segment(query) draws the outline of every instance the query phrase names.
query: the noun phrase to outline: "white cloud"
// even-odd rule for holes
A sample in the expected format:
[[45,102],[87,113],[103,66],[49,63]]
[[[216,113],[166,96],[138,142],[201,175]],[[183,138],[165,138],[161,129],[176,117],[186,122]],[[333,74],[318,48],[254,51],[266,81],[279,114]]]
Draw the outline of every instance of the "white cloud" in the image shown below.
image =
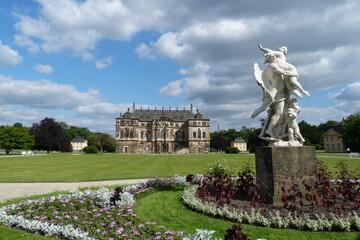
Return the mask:
[[83,105],[78,107],[76,110],[79,115],[91,117],[101,117],[99,118],[110,117],[114,119],[117,115],[118,117],[120,112],[125,112],[126,110],[130,105],[131,104],[118,104],[106,103],[102,102],[100,103],[96,103]]
[[3,66],[15,66],[19,64],[22,60],[22,58],[17,51],[10,48],[11,47],[7,45],[3,45],[1,39],[0,42],[0,67]]
[[329,99],[333,101],[335,104],[334,108],[338,110],[336,111],[347,113],[349,113],[345,115],[356,113],[359,112],[360,106],[360,82],[356,82],[348,85],[346,87],[335,93],[331,93],[328,95]]
[[52,73],[53,69],[50,65],[46,65],[38,64],[34,66],[34,70],[38,72],[39,73],[45,74],[49,74]]
[[166,86],[161,88],[159,92],[163,95],[174,96],[178,96],[182,93],[182,89],[180,85],[181,85],[182,81],[173,81],[175,82],[171,82]]
[[[16,27],[19,31],[15,39],[19,45],[28,47],[31,52],[41,50],[47,52],[72,51],[74,56],[81,56],[85,60],[95,61],[95,67],[102,68],[111,64],[112,59],[98,59],[93,55],[99,42],[106,39],[128,41],[139,32],[151,31],[157,33],[146,35],[150,39],[138,46],[135,51],[140,58],[157,59],[170,59],[179,63],[183,69],[179,72],[185,76],[180,79],[171,79],[158,91],[162,94],[197,101],[208,116],[225,124],[238,126],[246,121],[254,125],[258,124],[258,120],[249,120],[250,111],[256,107],[261,100],[261,91],[254,81],[252,66],[254,62],[263,63],[263,53],[257,49],[257,43],[262,42],[264,46],[274,49],[284,44],[289,47],[288,61],[298,68],[300,75],[299,80],[304,87],[312,93],[357,81],[360,52],[359,36],[360,32],[359,2],[354,0],[344,2],[324,0],[315,2],[310,0],[296,1],[286,4],[282,2],[270,2],[257,0],[240,3],[235,1],[215,1],[135,0],[131,1],[111,0],[63,0],[59,1],[45,0],[36,0],[40,5],[40,16],[33,17],[18,14],[19,21]],[[347,106],[358,106],[356,101],[346,97],[353,94],[349,86],[340,92],[332,95],[333,108],[305,107],[301,115],[310,117],[312,112],[320,119],[336,114],[348,114],[339,108],[350,110]],[[78,105],[77,114],[95,115],[97,110],[102,111],[101,106],[111,109],[109,113],[115,111],[112,105],[103,105],[96,101],[89,105]],[[353,89],[357,89],[357,85],[352,85]]]
[[108,57],[104,59],[97,60],[96,63],[95,62],[97,68],[100,69],[105,68],[112,64],[112,61],[113,57]]
[[104,38],[119,40],[127,40],[136,33],[139,29],[136,22],[137,16],[133,15],[121,1],[113,0],[89,0],[80,2],[73,0],[52,1],[46,0],[37,0],[41,5],[41,17],[36,19],[31,17],[20,14],[16,14],[20,21],[15,26],[20,33],[17,35],[17,42],[23,46],[32,46],[37,45],[46,52],[57,52],[69,49],[79,53],[94,49],[97,42]]
[[145,44],[143,43],[139,45],[135,50],[135,51],[141,59],[142,58],[148,58],[153,59],[155,58],[154,55],[151,54],[152,49]]
[[29,52],[35,54],[33,53],[39,52],[40,48],[39,44],[35,43],[31,38],[25,35],[16,35],[14,36],[15,40],[15,43],[20,46],[27,47],[27,48]]
[[15,80],[10,77],[7,77],[0,75],[0,90],[3,94],[0,94],[0,104],[19,105],[29,107],[51,109],[74,109],[82,105],[94,103],[99,101],[99,91],[91,89],[86,92],[80,92],[72,85],[59,84],[46,80],[33,81],[21,80]]

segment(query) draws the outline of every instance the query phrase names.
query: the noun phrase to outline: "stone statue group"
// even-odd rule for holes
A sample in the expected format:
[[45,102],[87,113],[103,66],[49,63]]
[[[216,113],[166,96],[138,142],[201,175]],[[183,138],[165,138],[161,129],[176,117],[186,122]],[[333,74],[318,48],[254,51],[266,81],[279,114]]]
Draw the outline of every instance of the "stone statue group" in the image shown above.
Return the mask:
[[263,91],[263,95],[262,104],[259,108],[255,109],[251,116],[253,118],[260,114],[263,111],[267,110],[267,118],[265,119],[263,127],[259,137],[269,142],[269,145],[278,146],[301,146],[304,141],[296,121],[297,116],[302,109],[298,106],[297,98],[291,98],[291,94],[299,98],[303,98],[303,95],[310,96],[309,92],[303,89],[298,80],[299,75],[296,68],[286,60],[287,48],[286,46],[280,47],[278,51],[276,51],[266,48],[259,44],[260,50],[264,52],[265,59],[264,63],[269,64],[263,72],[257,63],[254,64],[254,74],[257,82]]

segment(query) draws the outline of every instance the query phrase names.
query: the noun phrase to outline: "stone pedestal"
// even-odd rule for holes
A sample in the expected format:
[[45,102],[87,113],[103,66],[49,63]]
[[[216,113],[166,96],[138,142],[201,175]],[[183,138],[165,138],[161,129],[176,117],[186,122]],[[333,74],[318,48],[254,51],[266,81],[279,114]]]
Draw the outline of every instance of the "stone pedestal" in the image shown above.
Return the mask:
[[296,183],[302,186],[301,182],[306,179],[316,176],[317,169],[316,166],[316,161],[315,148],[307,146],[291,147],[284,147],[270,146],[268,147],[259,147],[255,149],[256,167],[256,176],[260,183],[264,185],[266,190],[269,195],[269,202],[276,204],[281,203],[281,187],[285,185],[289,186]]

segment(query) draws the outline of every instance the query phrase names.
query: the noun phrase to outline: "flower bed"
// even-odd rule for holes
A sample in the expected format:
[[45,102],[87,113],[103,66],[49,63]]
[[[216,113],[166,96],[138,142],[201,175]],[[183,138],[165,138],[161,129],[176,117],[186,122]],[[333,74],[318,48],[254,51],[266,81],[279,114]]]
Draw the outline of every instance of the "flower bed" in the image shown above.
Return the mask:
[[207,215],[214,217],[223,218],[239,223],[278,228],[292,228],[301,230],[320,231],[360,231],[360,216],[355,212],[346,215],[342,214],[340,215],[332,214],[331,220],[322,214],[317,216],[317,219],[310,219],[309,215],[305,214],[301,216],[298,216],[290,212],[289,212],[287,216],[280,216],[279,211],[270,212],[267,217],[263,215],[261,210],[252,207],[250,211],[244,211],[243,209],[231,210],[225,204],[222,208],[212,202],[204,202],[196,196],[198,186],[192,186],[186,189],[185,189],[182,198],[185,205],[189,208]]
[[159,226],[154,222],[143,222],[138,216],[133,213],[134,201],[159,190],[167,190],[184,187],[184,177],[174,177],[172,178],[159,178],[150,180],[124,189],[118,188],[114,190],[102,189],[95,191],[86,191],[35,200],[24,201],[19,204],[15,204],[4,207],[0,209],[0,223],[13,227],[23,229],[27,231],[40,234],[68,239],[82,239],[86,240],[101,239],[111,240],[120,239],[165,239],[169,240],[182,238],[185,232],[175,232],[167,231],[163,226]]
[[348,171],[346,163],[343,161],[338,162],[339,174],[336,180],[332,180],[330,176],[322,162],[318,161],[318,171],[317,176],[311,179],[306,179],[302,181],[302,186],[291,178],[288,179],[284,178],[284,184],[281,189],[283,206],[278,205],[268,204],[266,192],[263,185],[258,182],[249,165],[239,170],[238,177],[234,175],[231,168],[218,161],[216,161],[214,166],[205,174],[199,186],[188,188],[184,193],[183,198],[184,202],[188,207],[212,216],[224,218],[237,222],[277,228],[293,228],[301,230],[322,231],[360,231],[360,220],[359,216],[360,204],[360,185],[357,176]]

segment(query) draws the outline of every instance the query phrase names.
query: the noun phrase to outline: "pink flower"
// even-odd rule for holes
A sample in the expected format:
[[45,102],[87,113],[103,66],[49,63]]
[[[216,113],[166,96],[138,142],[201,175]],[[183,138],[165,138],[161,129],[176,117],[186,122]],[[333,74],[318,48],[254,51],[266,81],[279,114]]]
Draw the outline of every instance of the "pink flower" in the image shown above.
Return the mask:
[[119,228],[116,232],[116,233],[114,234],[119,235],[123,232],[124,229],[123,228]]
[[165,231],[165,235],[173,235],[174,233],[170,231]]
[[177,232],[178,237],[179,236],[183,236],[185,232],[178,231],[180,232]]

